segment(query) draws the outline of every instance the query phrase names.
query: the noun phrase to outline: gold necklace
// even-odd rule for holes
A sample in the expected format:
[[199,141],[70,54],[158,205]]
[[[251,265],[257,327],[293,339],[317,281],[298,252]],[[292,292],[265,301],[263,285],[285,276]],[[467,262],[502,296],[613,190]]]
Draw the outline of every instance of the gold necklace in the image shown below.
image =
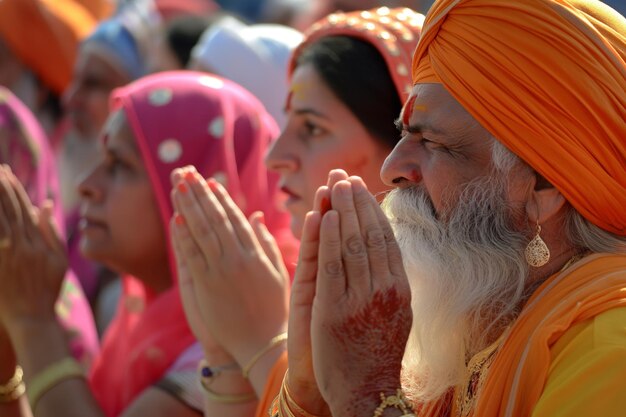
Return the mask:
[[493,360],[498,349],[503,342],[506,331],[504,331],[500,337],[493,343],[489,346],[472,357],[468,363],[465,376],[464,381],[455,395],[456,409],[456,415],[459,417],[466,417],[470,415],[473,410],[477,396],[481,389],[485,379],[488,370]]
[[[468,417],[474,409],[477,396],[483,385],[489,368],[504,338],[506,331],[494,343],[485,349],[473,356],[468,363],[464,382],[455,393],[456,413],[457,417]],[[572,256],[558,272],[562,272],[589,254],[588,250]]]
[[588,255],[589,251],[583,251],[583,252],[573,255],[563,266],[559,271],[559,273],[562,272],[568,268],[572,265]]

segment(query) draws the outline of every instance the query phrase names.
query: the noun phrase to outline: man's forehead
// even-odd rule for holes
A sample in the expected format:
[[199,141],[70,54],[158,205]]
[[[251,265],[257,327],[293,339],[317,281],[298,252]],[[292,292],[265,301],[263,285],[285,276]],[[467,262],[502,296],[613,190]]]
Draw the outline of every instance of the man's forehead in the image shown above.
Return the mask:
[[436,83],[421,83],[415,85],[412,90],[411,94],[403,109],[401,117],[402,122],[406,125],[440,125],[440,128],[463,121],[471,122],[475,123],[475,120],[462,106],[445,88],[442,84]]

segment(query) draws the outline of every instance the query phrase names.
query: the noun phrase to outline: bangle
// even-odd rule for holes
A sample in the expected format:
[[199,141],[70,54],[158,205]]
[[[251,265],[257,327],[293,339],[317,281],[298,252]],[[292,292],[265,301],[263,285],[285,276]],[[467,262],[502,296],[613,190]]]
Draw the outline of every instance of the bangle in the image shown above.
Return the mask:
[[386,408],[393,407],[399,409],[403,413],[403,417],[408,416],[414,415],[412,408],[408,403],[401,389],[397,389],[396,394],[394,395],[386,396],[381,392],[380,394],[381,402],[379,406],[375,409],[373,417],[380,417],[383,413]]
[[257,398],[254,393],[238,394],[219,394],[209,388],[209,386],[212,382],[222,371],[239,369],[239,366],[236,362],[217,366],[209,366],[207,361],[204,359],[199,362],[198,369],[200,384],[204,391],[207,398],[212,401],[225,404],[235,404],[249,402]]
[[204,391],[207,398],[212,401],[224,404],[236,404],[250,402],[256,399],[256,395],[254,393],[238,394],[221,394],[217,393],[212,390],[201,380],[201,385]]
[[23,379],[23,369],[18,365],[15,369],[13,376],[4,384],[0,385],[0,403],[9,403],[14,401],[20,398],[24,393],[26,389]]
[[272,403],[268,412],[269,417],[318,417],[306,411],[295,402],[292,397],[287,386],[286,379],[287,381],[287,372],[282,382],[279,394]]
[[34,376],[29,384],[27,392],[31,409],[34,413],[37,404],[43,395],[60,383],[67,379],[84,377],[84,372],[82,366],[73,358],[67,357],[56,362],[48,366],[42,371]]
[[213,366],[209,365],[206,359],[202,359],[198,365],[198,371],[200,379],[203,383],[208,385],[215,378],[220,375],[223,371],[234,370],[239,370],[240,368],[237,362],[233,362],[228,364],[223,365]]
[[256,353],[242,369],[242,373],[244,378],[248,379],[250,371],[252,368],[260,358],[283,341],[287,340],[288,337],[286,332],[273,337],[270,341],[266,346]]

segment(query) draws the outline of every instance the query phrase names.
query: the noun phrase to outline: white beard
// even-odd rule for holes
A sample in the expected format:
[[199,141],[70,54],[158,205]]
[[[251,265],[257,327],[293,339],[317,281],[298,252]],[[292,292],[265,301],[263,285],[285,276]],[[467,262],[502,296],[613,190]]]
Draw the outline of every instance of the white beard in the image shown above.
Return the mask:
[[423,186],[393,190],[382,204],[393,227],[401,249],[412,293],[413,323],[403,362],[403,386],[409,398],[417,402],[425,402],[439,398],[451,388],[460,384],[465,373],[467,359],[493,342],[518,314],[528,276],[528,268],[523,255],[528,238],[513,226],[513,210],[505,200],[506,190],[502,174],[478,179],[463,187],[463,191],[454,199],[458,204],[445,204],[452,209],[438,215]]

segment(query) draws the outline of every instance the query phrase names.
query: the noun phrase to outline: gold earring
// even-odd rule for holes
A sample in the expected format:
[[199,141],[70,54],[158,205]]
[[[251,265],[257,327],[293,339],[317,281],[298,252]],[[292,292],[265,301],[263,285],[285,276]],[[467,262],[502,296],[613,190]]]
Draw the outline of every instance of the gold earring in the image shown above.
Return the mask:
[[535,236],[528,244],[525,250],[525,257],[528,264],[533,267],[537,268],[547,264],[550,258],[550,253],[549,249],[546,244],[540,236],[541,227],[537,221],[537,231]]

